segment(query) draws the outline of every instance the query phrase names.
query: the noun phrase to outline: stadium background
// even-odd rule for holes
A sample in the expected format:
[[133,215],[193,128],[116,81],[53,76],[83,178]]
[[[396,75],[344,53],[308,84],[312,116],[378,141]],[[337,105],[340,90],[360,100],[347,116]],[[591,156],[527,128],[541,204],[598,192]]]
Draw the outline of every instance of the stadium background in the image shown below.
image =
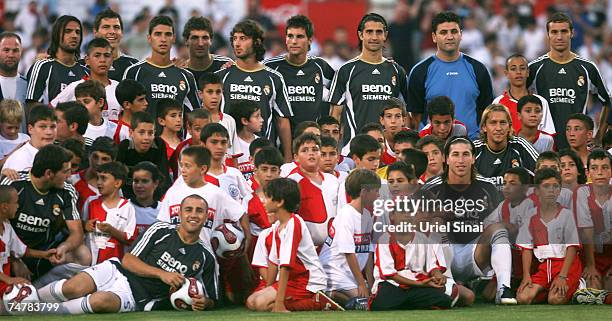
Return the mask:
[[[108,5],[121,14],[124,21],[123,51],[138,58],[149,55],[145,36],[149,19],[160,12],[173,16],[180,36],[185,21],[192,15],[205,15],[214,22],[216,33],[212,52],[232,56],[228,46],[229,32],[234,24],[247,16],[259,21],[266,30],[266,56],[270,57],[284,52],[283,23],[290,16],[299,13],[307,14],[315,23],[315,38],[311,54],[322,56],[336,69],[357,54],[356,26],[363,13],[370,11],[381,13],[390,22],[390,34],[385,51],[385,56],[391,56],[408,71],[419,60],[433,53],[435,49],[430,36],[430,20],[433,14],[445,9],[452,10],[465,19],[461,49],[484,63],[491,73],[495,95],[499,95],[508,84],[502,72],[506,56],[516,52],[522,53],[530,60],[547,51],[545,23],[548,12],[561,11],[568,12],[574,21],[576,34],[572,41],[573,51],[595,62],[607,84],[612,82],[612,0],[571,1],[563,0],[439,0],[259,0],[192,0],[188,1],[156,0],[132,0],[116,1],[94,0],[0,0],[0,31],[16,31],[23,37],[24,53],[20,66],[20,73],[25,74],[38,53],[45,52],[50,38],[50,26],[57,15],[72,14],[85,23],[83,47],[90,41],[93,17]],[[413,318],[417,320],[489,320],[496,319],[519,320],[605,320],[610,318],[610,307],[592,306],[551,306],[507,307],[477,304],[473,307],[448,311],[380,312],[373,314],[358,312],[334,313],[294,313],[290,316],[248,312],[240,307],[207,312],[205,317],[213,319],[296,320],[308,320],[322,317],[340,320],[397,319]],[[122,320],[173,320],[201,318],[202,314],[157,312],[121,315]],[[104,315],[62,316],[61,320],[73,319],[108,320],[112,316]],[[174,57],[183,56],[187,53],[179,38],[173,52]],[[12,319],[30,319],[33,317],[23,316]],[[46,316],[45,320],[61,319]],[[590,113],[597,113],[597,105]]]

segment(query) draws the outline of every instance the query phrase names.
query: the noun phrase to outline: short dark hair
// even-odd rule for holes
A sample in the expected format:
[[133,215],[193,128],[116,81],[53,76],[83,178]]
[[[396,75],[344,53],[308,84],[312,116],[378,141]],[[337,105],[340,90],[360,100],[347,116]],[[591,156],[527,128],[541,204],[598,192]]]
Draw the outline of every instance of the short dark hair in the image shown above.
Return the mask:
[[359,33],[363,32],[366,23],[371,21],[376,22],[382,23],[383,25],[384,32],[388,32],[389,28],[388,29],[388,24],[385,18],[377,13],[372,13],[372,12],[364,15],[360,21],[358,25],[357,32],[357,38],[359,39],[358,44],[358,48],[361,52],[362,48],[362,41],[359,37]]
[[365,169],[356,169],[351,171],[346,179],[345,184],[345,188],[346,192],[351,199],[355,199],[360,197],[361,191],[365,189],[379,189],[381,184],[380,178],[375,172]]
[[547,21],[546,26],[547,34],[549,31],[551,22],[552,23],[568,23],[571,32],[572,30],[573,32],[573,24],[571,18],[566,14],[562,12],[554,12]]
[[107,173],[111,175],[116,179],[122,181],[122,185],[126,185],[125,184],[128,178],[128,168],[124,164],[119,162],[115,161],[103,164],[97,167],[97,173]]
[[612,130],[607,130],[603,138],[602,144],[604,148],[605,147],[611,144],[612,144]]
[[210,151],[206,148],[202,146],[190,146],[182,150],[181,155],[185,155],[193,158],[197,166],[205,166],[210,167],[211,161],[211,155]]
[[577,168],[578,174],[577,180],[578,184],[585,184],[587,181],[586,173],[585,169],[584,164],[581,159],[576,152],[569,148],[566,148],[559,151],[559,157],[560,159],[565,156],[567,156],[571,158],[574,162],[575,163]]
[[524,55],[517,53],[515,53],[506,58],[505,65],[505,69],[508,70],[508,65],[510,61],[511,60],[516,58],[520,58],[524,60],[528,63],[527,59]]
[[205,206],[206,212],[208,211],[208,207],[209,207],[208,203],[205,198],[197,194],[192,194],[188,196],[184,197],[180,204],[181,210],[186,200],[191,199],[195,199],[203,202]]
[[320,148],[321,144],[320,139],[315,135],[311,133],[304,133],[293,140],[292,150],[293,154],[297,154],[299,150],[299,148],[307,142],[315,142]]
[[305,120],[307,121],[303,121],[297,124],[294,130],[295,137],[302,135],[307,128],[316,128],[320,130],[320,126],[314,121],[313,121]]
[[206,85],[213,84],[223,84],[221,77],[218,74],[210,72],[205,72],[207,73],[202,74],[198,80],[197,78],[198,84],[198,88],[199,90],[203,90]]
[[94,23],[94,31],[95,31],[99,30],[101,23],[103,19],[114,19],[114,18],[118,19],[120,24],[121,30],[123,30],[123,22],[121,16],[116,12],[109,8],[104,9],[106,10],[101,11],[95,16]]
[[76,98],[89,96],[89,97],[93,98],[96,102],[103,98],[106,102],[106,94],[104,86],[98,81],[92,79],[88,79],[81,83],[76,86],[74,93]]
[[307,17],[303,15],[296,15],[289,18],[286,23],[285,34],[289,28],[301,28],[305,30],[306,35],[308,39],[312,38],[314,34],[314,27],[310,19]]
[[80,141],[76,139],[70,138],[62,142],[61,145],[63,147],[67,150],[73,154],[73,156],[77,157],[83,160],[85,155],[84,144]]
[[605,150],[600,148],[596,148],[591,151],[588,156],[587,161],[587,168],[590,168],[591,161],[594,160],[608,159],[610,162],[611,167],[612,165],[612,155]]
[[174,32],[174,27],[173,20],[169,16],[163,15],[159,15],[154,17],[153,17],[149,23],[148,32],[149,35],[151,35],[154,28],[159,25],[163,25],[170,26],[172,29],[173,34]]
[[264,188],[264,194],[268,197],[274,201],[283,201],[283,208],[287,211],[292,213],[297,212],[300,206],[301,197],[299,188],[298,184],[294,180],[286,178],[277,178],[268,182],[268,183]]
[[420,138],[418,132],[413,130],[402,130],[398,132],[393,136],[393,140],[394,144],[403,143],[411,143],[415,148]]
[[211,39],[213,38],[213,29],[211,21],[204,17],[200,16],[198,17],[192,17],[185,23],[182,35],[184,41],[186,42],[189,38],[192,30],[200,30],[207,31]]
[[251,157],[254,157],[256,153],[255,152],[259,149],[269,146],[273,146],[272,144],[267,138],[263,137],[258,137],[249,144],[249,153]]
[[118,152],[118,148],[114,141],[109,137],[104,136],[100,136],[94,140],[89,150],[90,153],[97,152],[103,153],[109,155],[113,161],[115,160]]
[[34,126],[38,121],[49,120],[53,121],[57,121],[57,118],[52,108],[46,105],[40,104],[36,104],[31,108],[28,120],[28,125]]
[[255,167],[259,167],[262,164],[266,164],[274,166],[278,166],[279,168],[284,164],[283,158],[278,149],[272,146],[266,146],[261,148],[261,149],[254,157],[254,163]]
[[190,126],[196,119],[206,119],[210,120],[211,116],[209,111],[203,108],[196,108],[187,114],[187,122]]
[[428,164],[428,159],[427,154],[420,150],[412,148],[407,148],[409,149],[404,149],[401,153],[404,158],[404,162],[414,167],[415,174],[418,178],[426,171]]
[[[1,33],[0,34],[0,41],[1,41],[6,38],[15,38],[19,41],[20,45],[22,42],[21,38],[17,33],[5,31]],[[6,19],[6,14],[5,17]]]
[[138,96],[144,95],[148,94],[146,88],[139,82],[135,80],[131,79],[125,79],[118,83],[115,91],[115,95],[119,104],[123,107],[123,102],[133,103]]
[[366,124],[361,128],[360,133],[362,134],[366,134],[371,131],[379,131],[379,132],[384,134],[384,130],[383,126],[379,123],[378,123],[371,122]]
[[156,102],[157,117],[162,119],[169,113],[174,110],[177,110],[181,112],[183,111],[183,105],[178,102],[174,99],[170,98],[161,98]]
[[336,125],[340,126],[340,125],[339,121],[335,118],[331,116],[327,115],[328,116],[323,116],[317,120],[317,122],[321,128],[324,125]]
[[131,129],[135,130],[141,122],[142,123],[147,123],[155,125],[155,121],[153,117],[148,113],[143,111],[142,111],[132,114],[132,118],[130,123]]
[[409,164],[403,161],[397,161],[387,166],[387,177],[389,176],[391,172],[396,171],[398,171],[402,173],[408,180],[412,180],[417,178],[416,174],[415,173],[415,169],[413,164]]
[[436,33],[438,25],[448,22],[454,22],[458,24],[459,28],[459,29],[463,29],[461,21],[461,19],[456,13],[449,11],[445,11],[437,14],[432,20],[431,25],[431,29],[432,33]]
[[247,19],[242,21],[235,25],[231,31],[230,36],[230,43],[233,49],[233,43],[232,38],[235,33],[242,33],[246,36],[252,39],[253,43],[253,48],[257,61],[263,60],[265,54],[264,39],[264,33],[263,29],[259,26],[257,22]]
[[577,120],[581,121],[586,128],[588,130],[592,131],[594,128],[594,123],[591,117],[581,113],[575,113],[571,115],[570,115],[568,119],[568,123],[571,120]]
[[532,180],[532,177],[526,169],[521,167],[511,167],[504,172],[504,174],[508,174],[517,175],[521,184],[530,184]]
[[17,192],[17,190],[11,185],[0,185],[0,204],[4,203],[8,203],[11,199],[10,198],[10,192],[13,191]]
[[437,137],[433,135],[428,135],[419,139],[415,147],[420,150],[422,150],[424,146],[431,144],[435,145],[442,153],[444,150],[444,141]]
[[236,131],[239,132],[245,127],[242,123],[242,118],[244,118],[248,121],[253,114],[261,108],[254,102],[246,100],[240,100],[230,104],[228,112],[234,119],[236,123]]
[[335,149],[339,148],[338,147],[338,143],[335,138],[328,136],[321,136],[320,141],[321,139],[321,144],[320,146],[321,148],[326,147],[331,147]]
[[98,48],[104,48],[111,49],[112,52],[112,47],[110,43],[107,39],[99,37],[95,38],[94,38],[87,44],[86,51],[87,55],[89,55],[93,49]]
[[560,163],[560,159],[557,153],[553,151],[545,151],[538,155],[536,163],[536,169],[541,162],[541,161],[545,160],[549,160],[554,161],[558,163]]
[[157,182],[161,182],[164,178],[162,174],[157,165],[149,161],[142,161],[135,165],[132,169],[132,176],[136,171],[145,170],[143,171],[148,171],[151,175],[153,181]]
[[87,109],[80,103],[76,101],[70,101],[66,102],[60,103],[56,106],[56,110],[63,112],[63,116],[69,126],[74,123],[78,125],[77,131],[80,135],[84,135],[87,129],[89,121],[89,113]]
[[534,181],[535,185],[539,186],[543,181],[547,179],[554,178],[560,183],[562,182],[561,177],[559,172],[551,168],[545,168],[539,170],[535,172],[535,176]]
[[35,156],[31,170],[31,175],[38,178],[42,177],[45,174],[46,170],[50,170],[52,173],[56,173],[62,170],[65,163],[70,162],[72,158],[72,154],[64,148],[58,145],[53,144],[49,144],[39,149],[39,150]]
[[217,134],[228,139],[229,140],[230,139],[228,130],[221,124],[219,123],[209,123],[204,128],[203,127],[201,132],[200,137],[201,142],[205,144],[207,139],[214,135],[215,134]]
[[442,115],[440,116],[450,115],[454,120],[455,116],[455,106],[453,102],[449,97],[445,96],[436,96],[427,104],[426,108],[430,121],[434,115]]
[[365,134],[357,134],[350,142],[350,152],[351,158],[354,154],[358,159],[362,159],[367,153],[372,152],[381,151],[381,145],[376,139],[369,135]]
[[390,109],[400,108],[401,112],[404,117],[407,113],[405,104],[399,98],[393,97],[384,101],[380,109],[379,117],[384,117],[384,112]]
[[541,107],[542,107],[542,101],[536,96],[531,94],[527,94],[529,95],[524,96],[518,100],[517,105],[517,109],[518,113],[521,113],[524,106],[528,103],[536,104],[537,105]]

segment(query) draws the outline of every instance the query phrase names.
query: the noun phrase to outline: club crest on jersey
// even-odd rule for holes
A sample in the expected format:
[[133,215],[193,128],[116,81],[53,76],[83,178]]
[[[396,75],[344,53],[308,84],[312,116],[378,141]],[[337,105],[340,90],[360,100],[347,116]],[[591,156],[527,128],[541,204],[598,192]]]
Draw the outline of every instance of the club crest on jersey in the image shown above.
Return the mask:
[[269,85],[265,85],[263,89],[265,95],[269,95],[270,93],[270,87]]
[[512,167],[519,167],[520,165],[518,160],[517,159],[513,159],[512,162]]
[[238,185],[232,184],[231,183],[228,187],[228,191],[230,195],[232,198],[237,200],[239,197],[240,192],[237,186]]
[[185,91],[186,89],[186,85],[185,81],[181,80],[180,82],[179,80],[179,88],[181,91]]
[[59,205],[58,204],[54,204],[53,207],[52,212],[54,216],[59,216],[61,213],[61,209]]
[[580,75],[578,78],[577,83],[578,86],[582,87],[585,83],[585,81],[584,76]]
[[195,260],[192,266],[192,270],[196,271],[200,268],[201,264],[199,260]]
[[316,84],[319,84],[320,80],[320,75],[321,74],[317,73],[316,72],[314,80]]
[[391,82],[393,86],[396,86],[396,77],[394,74],[391,79]]

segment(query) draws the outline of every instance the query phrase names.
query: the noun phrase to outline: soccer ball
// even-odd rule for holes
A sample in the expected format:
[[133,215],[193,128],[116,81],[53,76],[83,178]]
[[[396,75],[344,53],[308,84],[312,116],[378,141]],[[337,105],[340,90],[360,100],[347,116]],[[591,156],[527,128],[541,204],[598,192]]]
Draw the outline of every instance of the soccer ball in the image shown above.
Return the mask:
[[172,306],[177,310],[192,310],[191,305],[194,303],[192,298],[198,295],[204,296],[204,292],[202,283],[196,279],[192,277],[189,278],[186,278],[182,286],[178,290],[171,292],[170,299]]
[[211,244],[215,253],[218,257],[228,259],[234,257],[243,250],[244,244],[244,232],[232,224],[226,223],[219,226],[212,231]]
[[3,303],[6,311],[13,315],[22,314],[28,314],[28,306],[31,306],[32,303],[37,303],[40,301],[35,287],[29,284],[16,284],[14,285],[9,285],[6,289],[3,295]]

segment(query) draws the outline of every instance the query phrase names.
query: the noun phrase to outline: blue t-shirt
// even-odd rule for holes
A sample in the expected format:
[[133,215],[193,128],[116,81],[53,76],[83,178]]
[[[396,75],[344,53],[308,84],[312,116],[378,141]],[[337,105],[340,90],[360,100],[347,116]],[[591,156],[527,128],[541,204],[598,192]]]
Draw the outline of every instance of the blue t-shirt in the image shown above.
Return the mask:
[[409,75],[407,109],[410,112],[423,114],[421,128],[428,122],[426,106],[429,101],[438,96],[447,96],[455,103],[455,118],[465,124],[468,130],[468,134],[471,139],[478,138],[480,118],[485,108],[492,102],[493,98],[491,79],[486,67],[478,61],[462,53],[458,59],[452,62],[446,62],[433,55],[414,66]]

